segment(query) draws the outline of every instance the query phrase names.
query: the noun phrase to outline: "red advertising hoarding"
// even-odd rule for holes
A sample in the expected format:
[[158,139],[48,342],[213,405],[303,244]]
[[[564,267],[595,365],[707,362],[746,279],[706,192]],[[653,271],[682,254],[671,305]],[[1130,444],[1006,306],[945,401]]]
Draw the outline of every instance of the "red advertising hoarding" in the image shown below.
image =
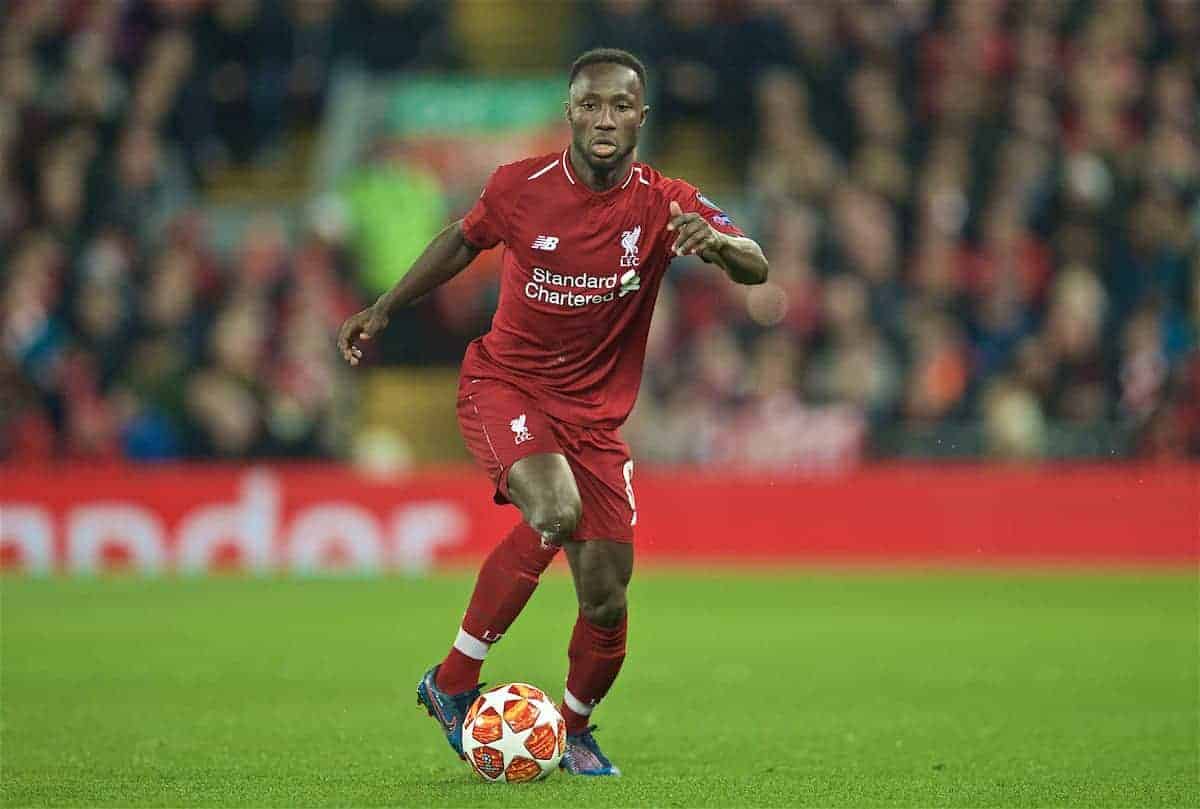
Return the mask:
[[[837,477],[726,476],[695,471],[639,471],[633,482],[638,506],[637,551],[639,561],[769,564],[1111,564],[1194,565],[1199,559],[1200,467],[1097,466],[1028,468],[906,465],[872,467]],[[454,469],[394,479],[371,478],[336,465],[244,467],[201,465],[99,469],[86,467],[0,468],[0,565],[11,571],[81,573],[118,569],[148,574],[233,571],[298,573],[413,571],[477,560],[519,518],[515,508],[493,506],[487,481],[474,469]]]

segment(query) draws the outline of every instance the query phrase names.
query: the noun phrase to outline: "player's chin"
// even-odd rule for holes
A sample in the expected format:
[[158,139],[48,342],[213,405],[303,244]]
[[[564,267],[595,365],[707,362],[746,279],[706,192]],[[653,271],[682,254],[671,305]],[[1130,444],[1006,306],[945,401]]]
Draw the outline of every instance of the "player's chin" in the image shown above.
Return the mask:
[[609,154],[598,153],[593,150],[589,150],[586,154],[589,165],[595,169],[608,169],[620,163],[632,150],[631,148],[624,148],[618,147]]

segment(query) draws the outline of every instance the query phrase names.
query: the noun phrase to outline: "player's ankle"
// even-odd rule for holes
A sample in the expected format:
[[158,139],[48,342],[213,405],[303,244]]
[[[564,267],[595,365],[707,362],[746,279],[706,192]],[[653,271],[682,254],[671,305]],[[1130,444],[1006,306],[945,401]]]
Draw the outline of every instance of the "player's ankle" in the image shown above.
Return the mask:
[[471,690],[478,684],[483,661],[474,659],[461,653],[458,649],[452,648],[444,661],[439,667],[434,679],[435,686],[445,694],[456,695]]
[[567,735],[577,735],[585,732],[589,724],[590,716],[577,713],[564,703],[560,705],[560,711],[565,721]]

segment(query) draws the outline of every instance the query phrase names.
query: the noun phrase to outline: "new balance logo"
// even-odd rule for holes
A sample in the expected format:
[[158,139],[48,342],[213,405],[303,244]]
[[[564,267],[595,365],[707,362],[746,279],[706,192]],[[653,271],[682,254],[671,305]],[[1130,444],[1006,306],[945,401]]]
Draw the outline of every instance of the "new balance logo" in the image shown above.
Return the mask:
[[558,244],[560,238],[553,236],[539,235],[532,244],[533,249],[549,251],[554,251]]
[[510,420],[510,428],[515,435],[515,444],[518,445],[533,438],[526,425],[526,414],[522,413],[517,418]]

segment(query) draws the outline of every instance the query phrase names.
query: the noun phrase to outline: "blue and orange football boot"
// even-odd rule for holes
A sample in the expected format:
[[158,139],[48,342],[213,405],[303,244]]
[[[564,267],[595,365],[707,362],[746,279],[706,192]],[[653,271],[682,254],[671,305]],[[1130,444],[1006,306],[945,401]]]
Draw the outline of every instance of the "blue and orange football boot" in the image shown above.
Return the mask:
[[592,733],[598,726],[592,725],[580,734],[566,735],[566,748],[560,762],[560,768],[571,774],[590,776],[620,776],[621,772],[601,751]]
[[424,706],[430,715],[439,722],[450,746],[460,758],[464,758],[462,743],[462,730],[466,715],[471,705],[480,695],[480,685],[469,691],[453,695],[447,694],[436,687],[435,680],[438,666],[436,665],[425,673],[417,687],[417,703]]

